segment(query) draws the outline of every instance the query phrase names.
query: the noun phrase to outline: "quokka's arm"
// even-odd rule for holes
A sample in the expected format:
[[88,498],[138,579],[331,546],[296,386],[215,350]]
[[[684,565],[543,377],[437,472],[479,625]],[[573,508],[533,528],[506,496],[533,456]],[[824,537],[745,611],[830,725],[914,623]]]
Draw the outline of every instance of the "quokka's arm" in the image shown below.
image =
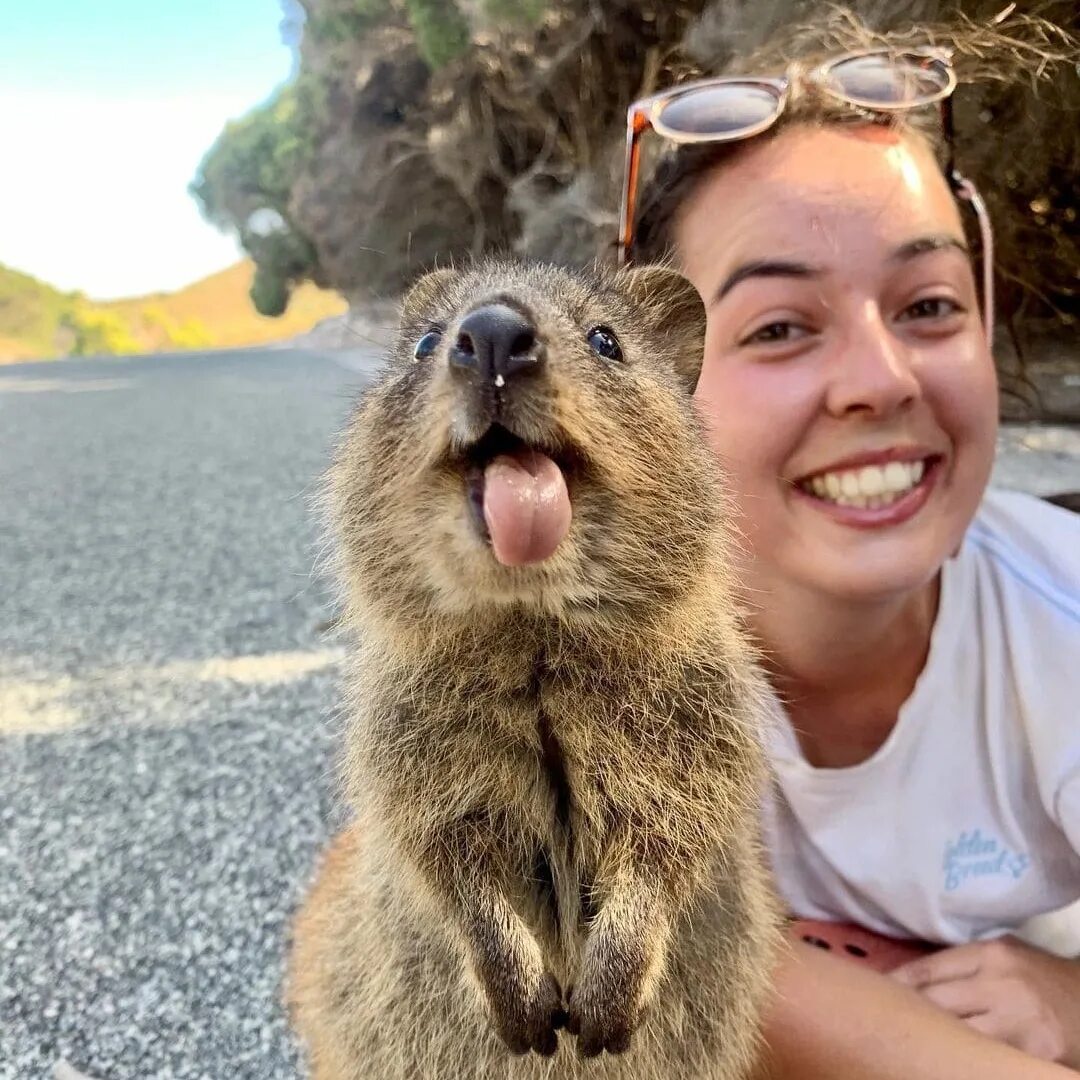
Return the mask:
[[[606,831],[598,846],[591,887],[595,915],[589,929],[581,970],[568,1004],[568,1030],[579,1034],[579,1049],[585,1056],[625,1050],[664,976],[669,940],[683,909],[711,873],[724,837],[730,842],[745,829],[748,785],[732,777],[739,772],[753,773],[753,752],[736,740],[685,738],[680,732],[700,719],[686,706],[654,732],[656,738],[618,741],[618,728],[603,729],[610,742],[609,759],[628,763],[623,771],[611,770],[603,778],[603,790],[588,809],[594,831]],[[693,799],[681,799],[688,771],[695,777]],[[668,717],[668,710],[657,709],[657,716]]]
[[632,866],[623,866],[613,877],[595,882],[601,903],[589,929],[580,972],[568,1004],[568,1030],[578,1036],[578,1052],[590,1058],[602,1052],[620,1053],[629,1048],[632,1035],[653,998],[664,969],[669,936],[674,917],[674,904],[654,878]]
[[467,957],[482,988],[496,1030],[512,1052],[522,1054],[531,1050],[546,1056],[554,1053],[557,1047],[557,1031],[565,1022],[561,989],[545,965],[538,941],[509,901],[505,884],[506,874],[492,842],[493,826],[485,819],[448,824],[437,841],[438,865],[429,864],[432,881],[458,922]]
[[[578,1035],[578,1048],[583,1056],[626,1051],[647,1010],[662,1006],[660,998],[676,928],[699,889],[717,871],[717,851],[710,860],[701,849],[673,843],[649,842],[638,827],[627,826],[611,845],[593,884],[595,916],[591,919],[579,975],[568,1001],[568,1031]],[[725,898],[732,929],[738,928],[739,919],[760,944],[762,957],[769,956],[771,897],[750,861],[756,855],[749,839],[741,855],[735,847],[725,859]]]
[[565,1019],[560,988],[546,968],[539,944],[510,902],[510,883],[515,881],[515,856],[527,840],[495,806],[506,800],[495,782],[454,765],[456,760],[475,760],[476,752],[448,745],[445,736],[432,737],[438,721],[402,699],[402,694],[369,695],[373,702],[358,727],[353,757],[360,799],[376,791],[377,807],[395,846],[421,877],[449,922],[479,983],[495,1028],[513,1052],[555,1053],[558,1028]]

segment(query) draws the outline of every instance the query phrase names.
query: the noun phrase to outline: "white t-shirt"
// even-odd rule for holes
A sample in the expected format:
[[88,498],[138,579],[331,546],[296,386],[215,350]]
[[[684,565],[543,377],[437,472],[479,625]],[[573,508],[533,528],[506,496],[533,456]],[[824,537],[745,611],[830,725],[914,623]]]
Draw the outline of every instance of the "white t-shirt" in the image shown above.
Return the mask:
[[886,742],[868,760],[847,769],[814,768],[806,762],[785,717],[772,727],[769,746],[778,784],[764,807],[766,837],[781,893],[797,917],[853,922],[887,935],[957,944],[1018,930],[1030,918],[1076,902],[1080,892],[1080,516],[1025,495],[994,490],[987,495],[956,556],[943,566],[940,601],[927,663]]

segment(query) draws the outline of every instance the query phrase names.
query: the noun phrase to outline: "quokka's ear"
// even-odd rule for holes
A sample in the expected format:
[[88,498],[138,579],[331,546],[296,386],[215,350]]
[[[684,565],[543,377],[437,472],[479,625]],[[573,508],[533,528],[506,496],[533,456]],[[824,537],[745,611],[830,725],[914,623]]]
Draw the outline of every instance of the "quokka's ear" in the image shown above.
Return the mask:
[[694,391],[701,371],[705,338],[706,312],[704,304],[695,287],[677,271],[661,265],[632,267],[621,272],[619,282],[637,303],[654,331],[658,332],[665,343],[677,374],[690,393]]
[[430,316],[440,299],[445,295],[453,281],[460,277],[460,272],[449,268],[441,268],[429,272],[415,281],[405,294],[402,302],[401,317],[402,322]]

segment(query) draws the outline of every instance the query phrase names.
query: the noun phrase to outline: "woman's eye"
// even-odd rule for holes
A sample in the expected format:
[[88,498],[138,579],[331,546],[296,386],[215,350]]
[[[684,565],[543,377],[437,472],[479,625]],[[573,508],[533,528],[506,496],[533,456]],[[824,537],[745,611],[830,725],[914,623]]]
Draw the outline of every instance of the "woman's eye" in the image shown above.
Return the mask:
[[739,343],[740,345],[759,344],[768,344],[789,342],[805,336],[809,333],[809,329],[789,321],[775,321],[760,327],[744,337]]
[[426,359],[434,353],[442,337],[441,330],[433,328],[426,332],[415,344],[413,355],[416,360],[421,360]]
[[928,297],[917,301],[910,305],[902,311],[899,317],[902,320],[925,319],[940,319],[964,310],[961,306],[951,299],[944,297]]
[[623,357],[622,349],[613,331],[606,327],[598,326],[589,331],[587,335],[587,341],[594,352],[606,359],[613,361],[621,361]]

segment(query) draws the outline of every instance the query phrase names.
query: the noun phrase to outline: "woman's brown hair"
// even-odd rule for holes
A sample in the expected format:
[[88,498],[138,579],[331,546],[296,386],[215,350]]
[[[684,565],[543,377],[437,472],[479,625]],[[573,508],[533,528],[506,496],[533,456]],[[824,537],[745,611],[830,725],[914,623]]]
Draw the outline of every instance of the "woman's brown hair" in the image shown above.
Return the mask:
[[[765,45],[718,66],[685,62],[673,72],[673,83],[719,74],[797,75],[830,57],[858,49],[880,47],[905,48],[929,44],[950,48],[959,84],[957,96],[962,100],[966,84],[1037,84],[1064,65],[1080,62],[1080,45],[1068,32],[1043,18],[1016,13],[1013,4],[983,24],[960,14],[949,25],[915,25],[902,31],[874,32],[846,8],[834,7],[817,25],[789,27],[774,35]],[[637,262],[659,261],[673,256],[676,216],[704,178],[764,139],[773,138],[794,124],[829,125],[855,121],[888,123],[927,141],[944,165],[948,156],[935,105],[876,120],[838,106],[795,78],[791,101],[776,123],[763,134],[740,142],[676,146],[662,153],[641,192],[631,259]],[[959,168],[978,184],[983,179],[979,165],[993,159],[991,154],[963,155],[971,142],[969,133],[962,133]],[[1003,256],[1011,260],[1010,239],[1017,222],[997,220],[1003,228]],[[1008,218],[1000,212],[1008,193],[991,191],[987,197],[996,218]],[[962,101],[958,102],[958,124],[986,122],[982,112],[973,117]],[[1071,251],[1062,252],[1065,262],[1073,255],[1073,271],[1080,262],[1080,245],[1074,237]],[[1080,138],[1071,139],[1080,154]],[[996,188],[996,177],[990,176],[990,186]]]

